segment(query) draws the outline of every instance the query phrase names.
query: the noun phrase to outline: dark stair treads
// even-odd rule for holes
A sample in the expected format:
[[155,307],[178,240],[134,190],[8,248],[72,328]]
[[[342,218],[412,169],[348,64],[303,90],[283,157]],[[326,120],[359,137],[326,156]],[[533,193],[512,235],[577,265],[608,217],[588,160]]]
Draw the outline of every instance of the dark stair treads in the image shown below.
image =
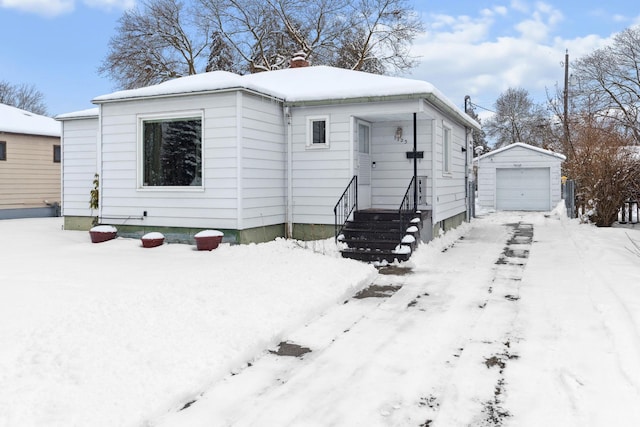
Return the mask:
[[[348,246],[341,251],[343,257],[371,262],[380,261],[392,262],[408,260],[415,247],[419,233],[406,233],[406,229],[415,224],[410,221],[416,215],[412,214],[406,215],[401,223],[398,211],[367,210],[355,212],[353,219],[345,224],[339,240]],[[407,234],[412,234],[416,238],[413,242],[402,243],[402,239]]]

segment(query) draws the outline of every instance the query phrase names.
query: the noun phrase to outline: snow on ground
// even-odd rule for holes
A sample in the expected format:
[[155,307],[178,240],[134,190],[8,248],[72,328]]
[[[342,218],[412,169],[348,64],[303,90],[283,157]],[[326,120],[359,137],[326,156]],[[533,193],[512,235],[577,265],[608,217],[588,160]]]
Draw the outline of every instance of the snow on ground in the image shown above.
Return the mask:
[[[149,249],[142,248],[139,239],[120,239],[92,245],[88,232],[61,231],[61,219],[0,220],[0,385],[0,427],[140,426],[149,418],[163,413],[225,375],[266,348],[275,346],[285,333],[312,319],[369,283],[377,271],[371,266],[303,249],[293,242],[281,240],[259,245],[232,246],[224,244],[214,251],[196,251],[194,246],[175,244]],[[335,251],[331,242],[316,242],[317,251]]]
[[[370,266],[337,258],[332,242],[313,242],[306,251],[294,242],[281,240],[262,245],[226,246],[202,254],[183,244],[142,250],[139,241],[124,239],[90,245],[87,233],[60,231],[57,220],[0,220],[2,265],[0,282],[0,426],[331,426],[640,426],[640,254],[632,242],[640,243],[640,229],[598,228],[567,219],[559,209],[551,213],[491,213],[420,247],[405,267],[412,267],[408,275],[377,274]],[[299,358],[274,354],[281,340],[312,350]],[[371,282],[387,294],[384,298],[349,298]]]

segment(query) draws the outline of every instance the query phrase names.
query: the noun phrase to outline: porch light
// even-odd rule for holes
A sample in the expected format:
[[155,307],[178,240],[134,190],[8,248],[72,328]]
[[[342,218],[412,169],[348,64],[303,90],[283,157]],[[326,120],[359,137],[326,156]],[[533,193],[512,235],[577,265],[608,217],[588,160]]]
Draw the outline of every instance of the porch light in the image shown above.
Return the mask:
[[398,141],[402,141],[403,131],[402,127],[398,126],[395,132],[395,140]]

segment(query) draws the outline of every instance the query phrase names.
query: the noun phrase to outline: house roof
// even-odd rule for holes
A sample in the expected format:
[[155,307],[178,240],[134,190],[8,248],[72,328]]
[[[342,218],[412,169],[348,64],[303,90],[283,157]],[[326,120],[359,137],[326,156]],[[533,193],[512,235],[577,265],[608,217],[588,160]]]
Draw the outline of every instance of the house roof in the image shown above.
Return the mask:
[[313,66],[311,67],[294,68],[244,75],[240,75],[223,71],[216,71],[179,78],[155,85],[137,89],[119,91],[94,98],[93,102],[98,104],[108,102],[152,97],[173,96],[192,93],[199,93],[235,89],[247,89],[268,95],[290,103],[297,103],[331,101],[393,97],[424,97],[452,113],[468,126],[479,128],[479,124],[468,116],[431,84],[426,81],[380,75],[326,66]]
[[495,155],[518,147],[528,149],[534,151],[557,158],[563,161],[566,160],[566,156],[562,154],[530,145],[522,142],[518,142],[500,148],[483,155],[482,155],[473,160],[475,161],[480,160],[491,157]]
[[88,109],[67,113],[58,115],[54,118],[57,120],[68,120],[81,119],[94,118],[98,118],[99,114],[99,106],[94,108]]
[[19,134],[48,136],[61,137],[61,124],[52,118],[32,113],[15,107],[0,103],[0,132],[14,133]]

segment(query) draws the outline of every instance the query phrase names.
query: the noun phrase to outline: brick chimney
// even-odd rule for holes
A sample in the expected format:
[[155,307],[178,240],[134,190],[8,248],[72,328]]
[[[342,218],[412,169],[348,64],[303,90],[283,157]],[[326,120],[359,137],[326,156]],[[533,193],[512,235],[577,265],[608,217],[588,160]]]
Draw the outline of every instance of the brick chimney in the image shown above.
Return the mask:
[[306,60],[307,54],[303,51],[299,51],[295,53],[291,59],[289,64],[289,68],[294,68],[307,67],[311,64]]

